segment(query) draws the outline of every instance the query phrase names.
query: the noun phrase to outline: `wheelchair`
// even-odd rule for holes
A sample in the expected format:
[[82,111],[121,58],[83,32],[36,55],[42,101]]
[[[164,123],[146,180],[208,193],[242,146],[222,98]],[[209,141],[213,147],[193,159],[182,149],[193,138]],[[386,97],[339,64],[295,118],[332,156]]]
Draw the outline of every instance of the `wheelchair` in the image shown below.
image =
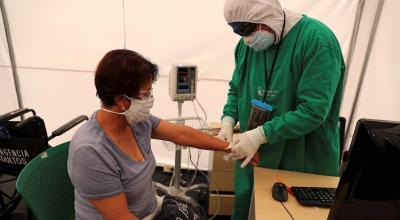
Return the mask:
[[[20,172],[33,158],[51,147],[48,142],[52,139],[63,134],[80,123],[88,119],[87,115],[81,115],[76,117],[53,131],[50,136],[47,136],[47,132],[44,121],[43,119],[36,115],[36,113],[33,109],[25,108],[21,108],[2,115],[0,115],[0,219],[5,220],[11,219],[17,215],[15,211],[22,198],[15,188],[15,182]],[[24,118],[27,113],[33,114],[25,119],[18,120],[18,117]],[[10,185],[12,189],[3,189],[5,185]]]

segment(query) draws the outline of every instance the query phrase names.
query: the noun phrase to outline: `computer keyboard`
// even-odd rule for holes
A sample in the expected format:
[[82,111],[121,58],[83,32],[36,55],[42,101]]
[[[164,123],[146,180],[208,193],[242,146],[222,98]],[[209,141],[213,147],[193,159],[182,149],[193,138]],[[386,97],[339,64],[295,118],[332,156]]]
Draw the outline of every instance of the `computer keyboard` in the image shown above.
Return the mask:
[[326,207],[331,207],[334,201],[336,188],[316,187],[305,187],[293,186],[290,188],[296,198],[301,205],[309,206]]

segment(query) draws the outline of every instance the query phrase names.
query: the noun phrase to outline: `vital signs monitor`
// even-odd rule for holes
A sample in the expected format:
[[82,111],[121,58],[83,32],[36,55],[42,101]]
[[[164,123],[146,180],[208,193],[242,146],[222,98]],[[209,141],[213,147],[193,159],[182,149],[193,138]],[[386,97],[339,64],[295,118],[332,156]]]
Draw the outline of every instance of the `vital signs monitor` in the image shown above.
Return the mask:
[[169,94],[173,102],[174,101],[182,102],[184,101],[193,100],[196,98],[197,80],[197,66],[193,65],[177,64],[179,65],[172,65],[172,67],[169,76]]

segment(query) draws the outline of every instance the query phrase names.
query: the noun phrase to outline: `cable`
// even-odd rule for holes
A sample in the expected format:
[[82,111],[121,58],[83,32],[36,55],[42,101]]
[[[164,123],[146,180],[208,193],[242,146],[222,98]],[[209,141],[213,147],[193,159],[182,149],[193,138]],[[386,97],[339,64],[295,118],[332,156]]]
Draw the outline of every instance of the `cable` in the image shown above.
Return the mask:
[[200,129],[201,129],[202,131],[203,127],[201,123],[203,123],[200,121],[202,121],[199,115],[195,106],[194,101],[192,101],[193,107],[197,117],[199,120]]
[[[187,159],[187,168],[185,169],[189,170],[190,169],[190,165],[189,156]],[[189,155],[190,153],[190,147],[189,149]]]
[[[220,210],[221,202],[220,194],[219,194],[217,185],[213,182],[211,178],[204,174],[193,162],[191,158],[191,153],[189,148],[189,157],[190,161],[192,164],[196,169],[195,175],[193,177],[191,183],[194,181],[194,177],[197,175],[197,171],[201,173],[207,180],[211,182],[212,185],[214,185],[217,196],[218,201],[217,210],[214,215],[210,218],[208,219],[210,220],[214,219],[218,214]],[[196,115],[199,119],[200,125],[201,130],[203,131],[209,126],[205,126],[207,118],[207,115],[204,109],[200,103],[197,99],[195,99],[198,105],[199,105],[203,112],[205,116],[205,118],[204,120],[200,120],[201,119],[199,115],[198,114],[194,101],[192,101],[195,113],[196,113]],[[199,150],[197,162],[198,163],[201,151]]]
[[286,211],[290,216],[292,220],[294,220],[294,218],[290,212],[287,208],[283,203],[284,202],[280,202],[285,209]]
[[175,174],[175,169],[172,175],[170,180],[169,187],[172,187],[172,183],[174,182]]
[[[195,173],[194,173],[190,182],[188,185],[189,186],[191,186],[193,183],[198,171],[198,169],[195,169]],[[192,160],[190,148],[189,149],[189,156],[188,158],[192,164],[194,164]],[[196,165],[198,166],[200,155],[199,157],[199,153],[198,152],[197,162],[196,160]]]
[[126,23],[125,8],[125,0],[122,0],[123,17],[123,24],[124,40],[124,45],[123,43],[124,47],[122,48],[126,49]]
[[[202,110],[205,116],[205,117],[204,121],[207,121],[207,115],[204,109],[198,100],[199,99],[194,99],[200,107]],[[194,101],[193,103],[194,108],[196,112],[197,115],[197,113],[196,108],[194,104]]]
[[[206,123],[206,120],[201,119],[201,118],[198,113],[193,101],[192,102],[197,119],[199,123],[200,129],[200,131],[205,131],[205,129],[209,126],[204,126],[208,123]],[[192,178],[192,179],[188,185],[189,186],[191,186],[192,185],[197,174],[197,170],[199,169],[196,169],[196,170]],[[199,162],[201,152],[198,148],[197,163],[196,161],[197,167]],[[190,147],[189,149],[189,156],[188,158],[193,165],[193,160],[192,162]],[[204,109],[202,108],[204,113],[205,113]]]
[[214,185],[216,194],[217,194],[218,204],[216,213],[210,218],[208,219],[210,220],[214,219],[216,217],[220,210],[221,199],[220,198],[220,194],[219,194],[217,185],[213,182],[212,178],[209,177],[203,172],[193,163],[192,162],[193,167],[194,165],[197,171],[198,169],[198,172],[204,176],[207,180],[211,182],[212,185]]

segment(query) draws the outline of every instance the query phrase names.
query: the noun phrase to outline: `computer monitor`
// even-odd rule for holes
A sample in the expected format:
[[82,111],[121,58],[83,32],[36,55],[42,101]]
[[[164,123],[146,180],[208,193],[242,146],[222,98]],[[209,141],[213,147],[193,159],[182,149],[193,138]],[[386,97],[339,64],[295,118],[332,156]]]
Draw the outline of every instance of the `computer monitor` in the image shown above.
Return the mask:
[[330,210],[328,220],[345,220],[370,219],[389,220],[400,219],[400,122],[387,121],[367,119],[360,119],[357,123],[350,147],[347,160],[343,162],[341,177],[336,192],[336,199]]

